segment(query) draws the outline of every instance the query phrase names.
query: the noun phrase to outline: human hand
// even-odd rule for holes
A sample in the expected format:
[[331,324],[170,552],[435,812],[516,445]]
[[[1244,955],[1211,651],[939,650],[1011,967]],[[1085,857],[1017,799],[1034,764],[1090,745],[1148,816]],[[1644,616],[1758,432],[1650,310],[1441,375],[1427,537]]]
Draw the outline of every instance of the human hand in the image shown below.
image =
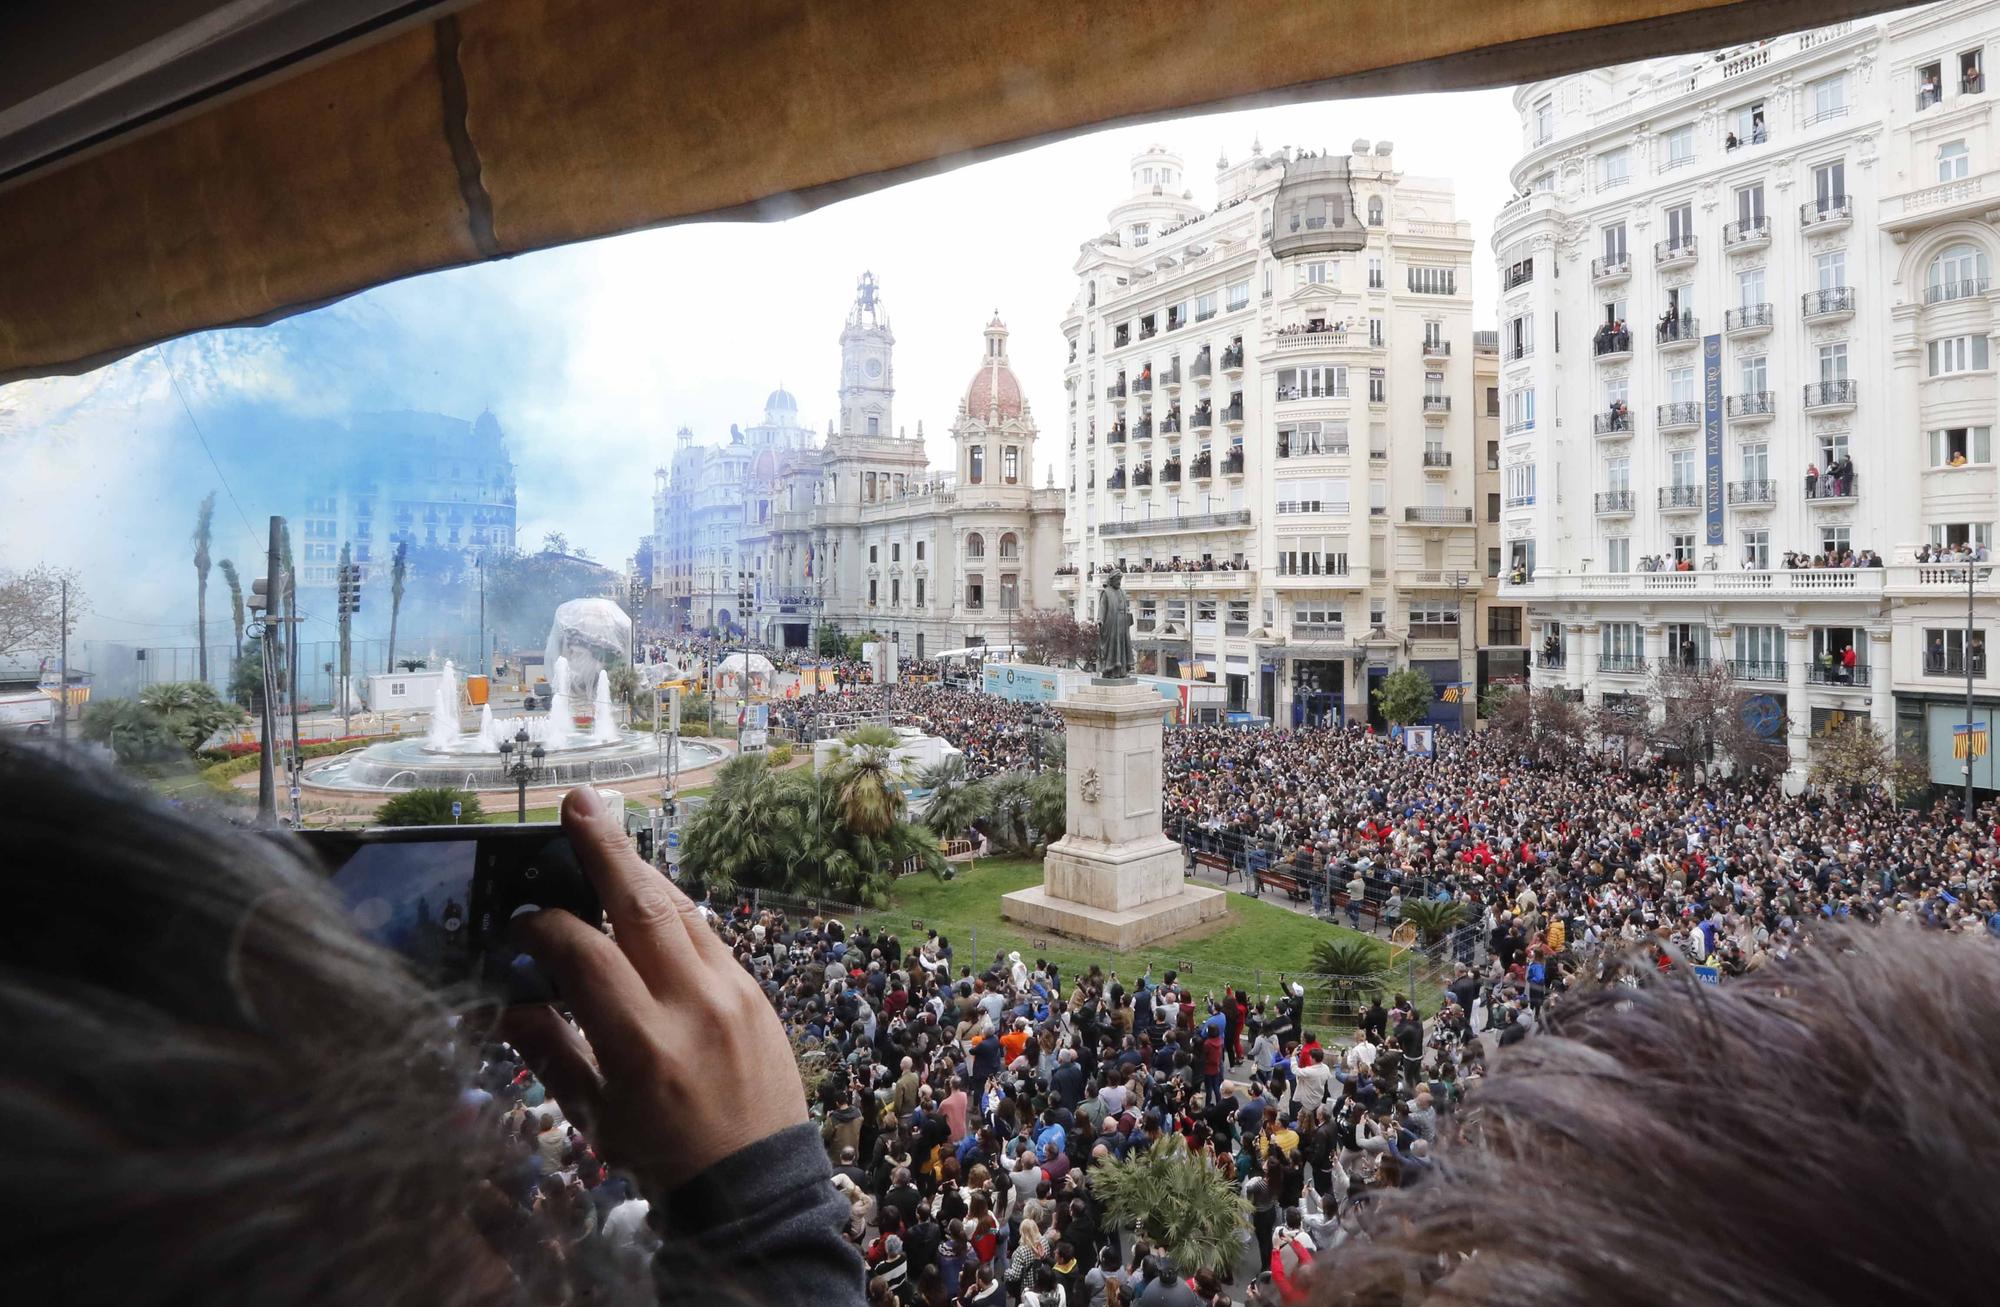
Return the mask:
[[808,1120],[802,1086],[791,1070],[792,1050],[774,1009],[685,894],[633,852],[616,813],[585,786],[571,791],[563,802],[562,824],[607,913],[612,936],[561,910],[543,910],[514,923],[522,946],[550,976],[576,1016],[574,1027],[547,1004],[509,1010],[501,1031],[524,1054],[565,1110],[577,1109],[586,1133],[608,1159],[657,1191],[671,1188],[751,1143]]

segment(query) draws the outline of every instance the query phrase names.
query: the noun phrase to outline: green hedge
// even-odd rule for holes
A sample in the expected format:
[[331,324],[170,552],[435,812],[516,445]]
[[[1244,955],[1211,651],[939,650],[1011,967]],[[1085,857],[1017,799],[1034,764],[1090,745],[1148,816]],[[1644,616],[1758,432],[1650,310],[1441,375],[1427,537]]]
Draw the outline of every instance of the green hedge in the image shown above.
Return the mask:
[[[257,771],[261,759],[256,753],[245,756],[213,764],[201,770],[199,778],[217,790],[227,790],[231,788],[230,782],[236,778]],[[302,760],[309,760],[353,751],[372,741],[358,741],[349,739],[301,746],[299,753]],[[373,738],[379,740],[399,738],[391,735]]]

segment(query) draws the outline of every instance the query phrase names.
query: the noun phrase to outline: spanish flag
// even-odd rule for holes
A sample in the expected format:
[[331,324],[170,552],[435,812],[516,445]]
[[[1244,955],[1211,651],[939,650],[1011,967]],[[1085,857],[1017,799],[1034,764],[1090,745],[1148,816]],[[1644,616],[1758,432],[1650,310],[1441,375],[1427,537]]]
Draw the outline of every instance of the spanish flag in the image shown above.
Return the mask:
[[1984,724],[1954,725],[1953,757],[1962,760],[1969,758],[1976,759],[1986,756],[1988,750],[1988,727]]

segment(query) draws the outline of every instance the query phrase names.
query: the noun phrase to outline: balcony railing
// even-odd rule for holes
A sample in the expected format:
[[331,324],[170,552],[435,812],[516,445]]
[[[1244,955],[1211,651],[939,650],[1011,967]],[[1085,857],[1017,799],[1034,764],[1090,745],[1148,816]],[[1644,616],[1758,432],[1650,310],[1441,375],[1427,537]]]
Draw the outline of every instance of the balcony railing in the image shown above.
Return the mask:
[[1655,242],[1656,265],[1664,267],[1691,261],[1697,257],[1698,244],[1695,236],[1690,233]]
[[1806,496],[1808,500],[1819,503],[1851,501],[1858,498],[1858,474],[1850,470],[1845,476],[1834,476],[1831,472],[1808,478],[1806,484]]
[[1422,342],[1422,356],[1428,358],[1446,358],[1451,356],[1451,345],[1449,341],[1438,339],[1427,339]]
[[1700,509],[1704,502],[1704,487],[1692,484],[1661,486],[1657,492],[1660,509],[1668,511]]
[[1632,348],[1631,334],[1629,330],[1601,331],[1593,338],[1593,352],[1598,357],[1629,355]]
[[1593,434],[1599,436],[1626,435],[1631,433],[1632,425],[1630,412],[1626,409],[1618,409],[1607,412],[1594,414],[1592,418]]
[[1456,507],[1429,505],[1406,507],[1404,517],[1405,523],[1435,525],[1470,525],[1473,519],[1473,510],[1469,507]]
[[1182,480],[1182,466],[1178,460],[1170,460],[1163,464],[1160,473],[1160,480],[1162,484],[1179,484]]
[[1869,666],[1860,660],[1851,668],[1844,666],[1836,654],[1830,665],[1815,661],[1808,664],[1807,677],[1809,683],[1825,685],[1866,687],[1869,683]]
[[1424,413],[1445,413],[1451,410],[1451,400],[1449,396],[1431,395],[1426,394],[1421,401]]
[[1105,394],[1107,399],[1123,398],[1128,393],[1125,381],[1121,380],[1106,388]]
[[1656,343],[1665,346],[1694,343],[1700,336],[1699,321],[1693,313],[1684,313],[1664,318],[1656,324]]
[[1598,665],[1600,671],[1610,673],[1637,673],[1645,670],[1645,660],[1642,653],[1619,653],[1603,652],[1599,654]]
[[1222,413],[1223,421],[1227,423],[1239,423],[1243,421],[1243,405],[1239,400],[1224,406]]
[[1161,435],[1173,434],[1181,432],[1181,423],[1178,413],[1174,412],[1167,415],[1160,419],[1158,429]]
[[1673,401],[1657,405],[1656,424],[1662,429],[1698,426],[1702,417],[1702,407],[1699,401]]
[[1800,207],[1800,223],[1802,228],[1846,223],[1852,220],[1853,206],[1850,196],[1842,194],[1827,196],[1804,202]]
[[1244,362],[1244,349],[1239,345],[1233,345],[1223,351],[1221,363],[1224,370],[1241,370]]
[[1746,305],[1728,310],[1725,315],[1725,332],[1733,334],[1771,329],[1774,324],[1773,306],[1767,302],[1753,305]]
[[1211,375],[1211,358],[1208,350],[1204,349],[1191,363],[1189,369],[1189,376],[1198,378],[1207,377]]
[[1196,429],[1207,429],[1213,426],[1213,413],[1209,407],[1205,406],[1196,410],[1191,417],[1191,426]]
[[1162,385],[1170,389],[1180,385],[1182,378],[1180,369],[1176,366],[1162,374],[1160,380]]
[[1242,475],[1245,470],[1245,457],[1241,449],[1230,452],[1223,460],[1223,475],[1228,476]]
[[1427,468],[1448,468],[1452,466],[1452,453],[1446,450],[1426,448],[1423,454],[1423,465]]
[[1099,534],[1103,536],[1153,534],[1189,530],[1201,530],[1251,525],[1252,511],[1246,508],[1209,513],[1162,516],[1154,516],[1142,519],[1102,523],[1098,528]]
[[1627,277],[1630,272],[1630,256],[1621,255],[1614,258],[1606,256],[1593,259],[1591,265],[1593,281],[1607,281]]
[[1635,505],[1635,494],[1629,490],[1606,491],[1595,494],[1595,512],[1599,515],[1619,515],[1633,513]]
[[[1933,676],[1948,675],[1962,677],[1967,674],[1967,658],[1962,650],[1946,651],[1931,650],[1924,653],[1924,673]],[[1983,678],[1986,673],[1986,658],[1984,650],[1976,649],[1971,652],[1970,663],[1970,674],[1976,678]]]
[[1765,505],[1774,504],[1776,499],[1776,482],[1769,479],[1730,481],[1727,488],[1728,503],[1732,505]]
[[1204,452],[1195,456],[1190,464],[1189,475],[1195,479],[1209,479],[1212,475],[1212,459],[1210,453]]
[[1853,288],[1842,286],[1805,292],[1802,296],[1802,314],[1808,320],[1816,318],[1851,315],[1855,310],[1855,296]]
[[1771,225],[1767,216],[1737,220],[1726,224],[1723,229],[1723,244],[1726,249],[1749,249],[1758,248],[1769,243],[1771,236]]
[[1986,294],[1989,288],[1989,278],[1980,277],[1931,282],[1925,289],[1925,304],[1935,304],[1980,296]]
[[1804,407],[1808,409],[1854,406],[1858,399],[1858,382],[1849,379],[1810,383],[1804,386]]
[[1774,392],[1760,391],[1730,395],[1725,398],[1725,412],[1731,420],[1775,416],[1776,400]]
[[1519,361],[1532,355],[1532,347],[1523,341],[1507,347],[1502,351],[1502,358],[1508,361]]
[[1122,422],[1112,428],[1107,432],[1106,443],[1114,446],[1126,443],[1128,434],[1127,429]]
[[1430,640],[1455,640],[1459,638],[1461,630],[1460,624],[1453,622],[1413,622],[1409,624],[1408,635],[1411,639]]
[[1534,272],[1532,262],[1510,266],[1503,276],[1503,291],[1510,290],[1533,280]]
[[1536,653],[1536,666],[1547,669],[1559,669],[1564,667],[1566,661],[1565,654],[1559,651],[1555,652],[1543,650]]
[[1786,664],[1781,660],[1775,661],[1748,659],[1734,659],[1729,662],[1731,674],[1736,680],[1753,681],[1784,681],[1786,677]]

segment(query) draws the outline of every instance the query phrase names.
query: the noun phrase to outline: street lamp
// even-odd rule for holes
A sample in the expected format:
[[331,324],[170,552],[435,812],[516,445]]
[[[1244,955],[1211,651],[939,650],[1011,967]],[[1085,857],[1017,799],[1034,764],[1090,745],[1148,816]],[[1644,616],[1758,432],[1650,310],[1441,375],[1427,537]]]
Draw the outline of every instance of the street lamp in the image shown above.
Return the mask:
[[530,737],[524,726],[518,730],[512,740],[503,739],[499,745],[502,761],[502,772],[517,784],[517,822],[526,823],[526,791],[529,779],[540,774],[544,766],[545,751],[541,744],[535,742],[530,749]]

